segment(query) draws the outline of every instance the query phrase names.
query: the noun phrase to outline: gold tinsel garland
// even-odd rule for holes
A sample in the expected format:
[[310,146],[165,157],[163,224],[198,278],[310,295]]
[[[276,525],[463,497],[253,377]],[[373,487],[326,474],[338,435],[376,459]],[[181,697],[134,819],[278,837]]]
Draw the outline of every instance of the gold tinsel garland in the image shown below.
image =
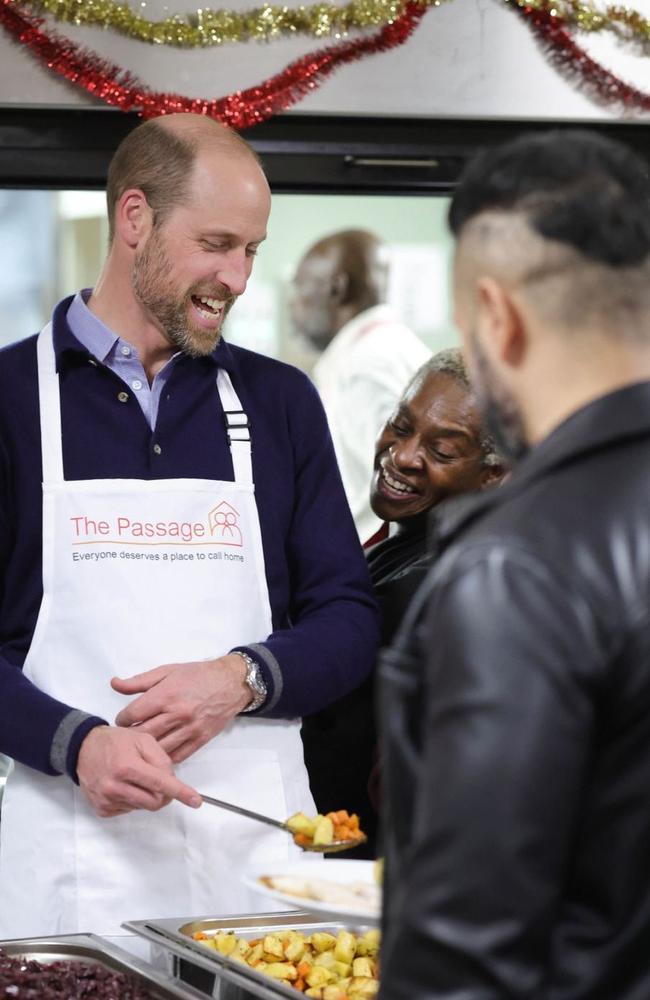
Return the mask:
[[646,47],[650,42],[650,20],[632,8],[618,5],[609,5],[600,10],[595,5],[574,0],[515,0],[516,5],[523,9],[538,10],[562,19],[566,24],[586,32],[594,33],[610,31],[629,41],[639,42]]
[[[328,36],[343,37],[351,30],[385,26],[401,17],[406,7],[406,0],[355,0],[343,5],[322,2],[294,8],[266,4],[246,11],[201,8],[183,15],[176,13],[155,22],[144,16],[145,1],[140,4],[140,13],[115,0],[20,0],[16,6],[51,15],[58,21],[109,28],[127,36],[150,43],[192,48],[252,40],[269,41],[283,36],[306,35],[318,38]],[[650,45],[650,21],[632,8],[613,5],[606,6],[602,11],[580,0],[515,0],[516,5],[524,9],[537,10],[560,18],[568,25],[585,32],[611,31],[629,41],[639,42],[644,46]],[[442,0],[416,0],[424,7],[439,6]]]
[[[269,41],[281,36],[308,35],[316,38],[327,36],[342,37],[350,30],[389,25],[401,17],[407,7],[406,0],[353,0],[342,7],[328,2],[294,8],[268,5],[240,12],[232,10],[204,8],[182,15],[176,13],[158,21],[150,20],[127,5],[113,0],[20,0],[18,6],[40,13],[51,14],[56,20],[81,25],[101,26],[142,41],[179,47],[203,47],[250,40]],[[440,6],[442,0],[416,0],[423,7]]]

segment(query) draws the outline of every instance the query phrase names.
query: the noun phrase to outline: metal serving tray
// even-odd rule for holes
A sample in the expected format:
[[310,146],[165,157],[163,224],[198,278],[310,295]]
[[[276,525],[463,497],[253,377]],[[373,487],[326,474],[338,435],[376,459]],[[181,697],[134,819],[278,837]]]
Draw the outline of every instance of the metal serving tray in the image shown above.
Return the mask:
[[276,930],[293,929],[309,934],[318,931],[331,931],[336,933],[345,925],[332,922],[319,922],[310,914],[298,910],[216,918],[171,918],[128,922],[122,926],[132,933],[140,935],[169,953],[172,972],[183,981],[191,983],[205,994],[223,1000],[245,1000],[250,997],[271,1000],[288,997],[295,1000],[298,995],[295,989],[256,970],[208,948],[192,938],[193,933],[200,931],[209,934],[218,931],[231,931],[243,938],[259,938]]
[[154,969],[129,953],[93,934],[72,934],[35,938],[13,939],[0,941],[0,946],[9,957],[19,957],[45,964],[57,961],[76,961],[99,965],[114,972],[121,972],[130,976],[143,988],[147,989],[155,1000],[204,1000],[204,994],[196,990],[190,985],[182,983]]

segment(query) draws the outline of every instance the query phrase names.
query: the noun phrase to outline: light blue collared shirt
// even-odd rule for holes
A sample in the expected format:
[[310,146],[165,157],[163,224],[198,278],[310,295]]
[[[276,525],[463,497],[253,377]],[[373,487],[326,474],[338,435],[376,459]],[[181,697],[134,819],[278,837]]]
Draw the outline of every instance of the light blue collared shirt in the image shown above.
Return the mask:
[[91,293],[91,289],[85,289],[75,296],[67,312],[67,320],[73,334],[90,354],[116,374],[132,392],[139,403],[152,431],[155,427],[161,394],[170,376],[175,360],[181,352],[175,353],[155,376],[150,386],[137,350],[134,346],[111,331],[86,305]]

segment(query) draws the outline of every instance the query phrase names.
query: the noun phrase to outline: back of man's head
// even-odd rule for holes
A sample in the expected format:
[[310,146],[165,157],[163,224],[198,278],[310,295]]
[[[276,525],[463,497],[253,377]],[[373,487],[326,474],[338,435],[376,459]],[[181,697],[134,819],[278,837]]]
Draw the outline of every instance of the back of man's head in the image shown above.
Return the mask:
[[650,181],[648,165],[623,144],[589,131],[560,130],[524,136],[478,155],[469,165],[452,200],[448,224],[459,239],[460,257],[471,258],[470,270],[484,267],[507,285],[520,287],[546,320],[554,324],[604,330],[603,326],[632,322],[631,337],[641,333],[637,321],[646,312],[646,322],[640,325],[648,332],[647,314],[650,309]]

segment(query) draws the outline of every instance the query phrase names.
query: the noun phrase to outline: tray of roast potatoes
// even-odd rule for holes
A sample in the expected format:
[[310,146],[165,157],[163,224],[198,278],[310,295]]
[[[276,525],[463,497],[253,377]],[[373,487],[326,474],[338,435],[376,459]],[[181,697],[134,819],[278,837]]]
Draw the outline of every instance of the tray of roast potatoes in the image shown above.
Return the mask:
[[81,997],[96,1000],[188,1000],[204,997],[202,993],[143,962],[98,936],[91,934],[65,935],[0,941],[0,997],[15,1000],[76,1000]]
[[159,950],[168,951],[173,972],[181,980],[220,1000],[243,1000],[250,997],[266,999],[306,996],[312,1000],[371,1000],[378,993],[379,931],[375,928],[357,928],[353,930],[331,922],[323,923],[300,910],[215,919],[171,919],[136,921],[124,925],[125,929],[146,938]]

